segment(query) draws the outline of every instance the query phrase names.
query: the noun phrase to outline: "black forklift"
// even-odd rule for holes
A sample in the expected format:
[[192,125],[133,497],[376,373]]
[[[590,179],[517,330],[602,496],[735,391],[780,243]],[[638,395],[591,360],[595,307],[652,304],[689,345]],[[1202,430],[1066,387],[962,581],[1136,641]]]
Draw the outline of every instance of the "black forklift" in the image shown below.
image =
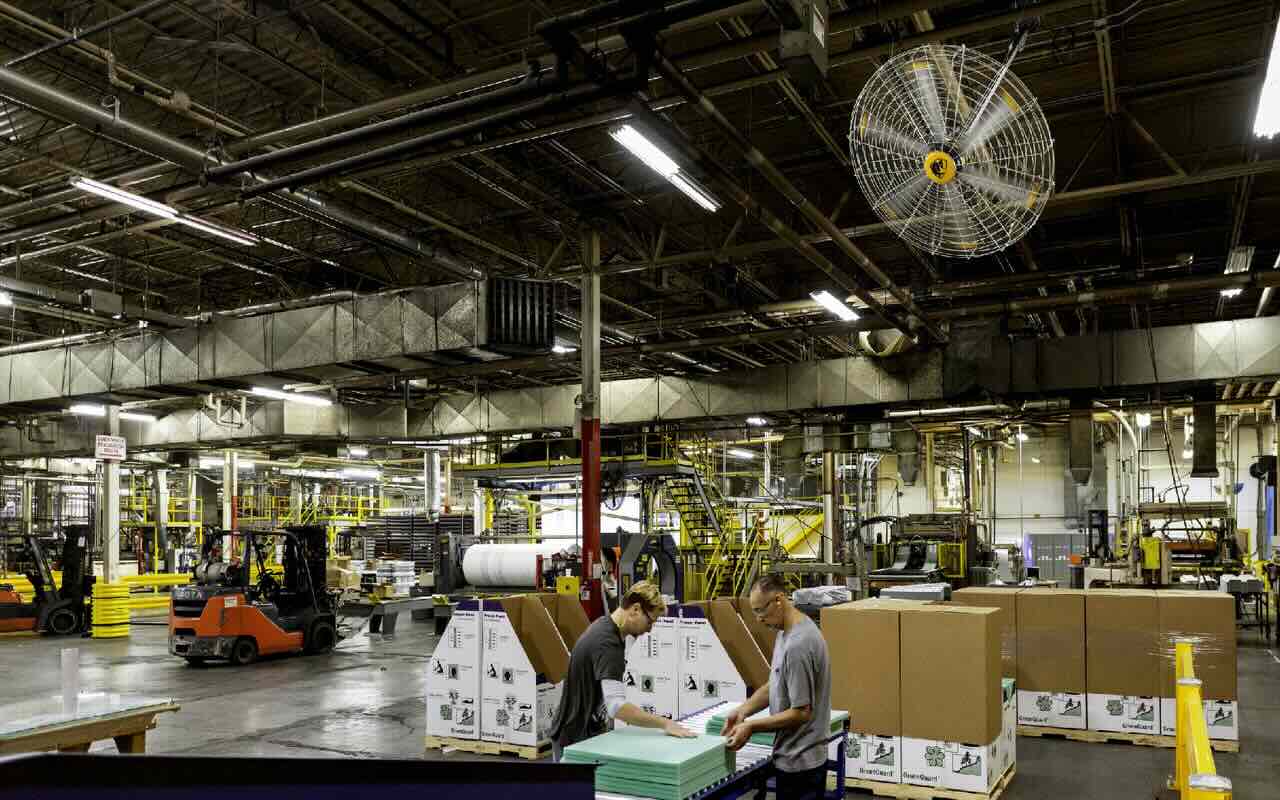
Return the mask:
[[63,583],[59,588],[54,581],[54,569],[45,552],[45,546],[37,535],[3,533],[6,558],[11,569],[21,571],[32,585],[33,591],[29,602],[25,602],[11,584],[0,584],[0,632],[30,631],[61,636],[81,633],[87,630],[90,620],[88,601],[95,579],[88,569],[93,528],[88,525],[72,525],[64,527],[60,565]]

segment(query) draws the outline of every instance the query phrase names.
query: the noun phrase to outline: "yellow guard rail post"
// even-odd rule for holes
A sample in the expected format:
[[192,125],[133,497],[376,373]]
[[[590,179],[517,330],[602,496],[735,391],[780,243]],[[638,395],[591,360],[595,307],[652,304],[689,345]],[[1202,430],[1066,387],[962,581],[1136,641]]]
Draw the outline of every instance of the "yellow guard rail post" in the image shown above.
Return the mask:
[[1175,778],[1171,788],[1177,791],[1181,800],[1230,800],[1232,796],[1231,780],[1217,774],[1205,719],[1200,680],[1195,677],[1192,651],[1194,642],[1178,639],[1175,644],[1176,690],[1176,721]]

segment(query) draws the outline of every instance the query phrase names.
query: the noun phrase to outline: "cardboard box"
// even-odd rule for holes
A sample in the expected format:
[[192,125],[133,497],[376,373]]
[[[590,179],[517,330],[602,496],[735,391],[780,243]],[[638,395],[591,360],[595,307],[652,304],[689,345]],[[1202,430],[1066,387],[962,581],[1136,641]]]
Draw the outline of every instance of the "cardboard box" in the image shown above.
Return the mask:
[[821,612],[821,629],[828,648],[830,669],[832,674],[831,701],[833,707],[849,710],[851,732],[897,738],[902,735],[900,659],[899,641],[901,607],[884,601],[862,601],[823,608]]
[[[1203,706],[1209,738],[1213,739],[1239,741],[1239,710],[1238,701],[1203,700]],[[1163,735],[1172,736],[1176,735],[1176,725],[1177,719],[1176,702],[1174,698],[1160,698],[1160,731]]]
[[889,783],[900,783],[902,771],[902,738],[897,736],[881,736],[859,733],[848,733],[845,741],[846,775],[853,778]]
[[1091,693],[1087,694],[1087,726],[1089,730],[1149,734],[1158,735],[1161,730],[1161,707],[1160,698],[1151,696],[1130,696],[1111,694]]
[[1016,596],[1020,590],[1016,589],[991,589],[979,587],[959,589],[953,592],[951,602],[962,606],[995,608],[999,610],[998,618],[1001,631],[1001,647],[1002,673],[1005,678],[1017,678],[1017,633]]
[[1017,724],[1041,727],[1052,727],[1083,730],[1087,728],[1086,706],[1087,702],[1087,695],[1083,693],[1036,691],[1017,689]]
[[[1156,592],[1141,590],[1110,590],[1099,589],[1089,591],[1085,597],[1086,684],[1088,695],[1158,698],[1160,660],[1158,646],[1159,617]],[[1108,725],[1123,717],[1112,713],[1117,707],[1109,700],[1098,700],[1101,708],[1111,708],[1106,715]],[[1148,721],[1138,702],[1134,708],[1141,718],[1133,721],[1139,723]],[[1089,704],[1089,714],[1093,713],[1094,705]],[[1098,728],[1098,730],[1118,730],[1114,728]]]
[[677,673],[679,681],[677,708],[678,717],[687,716],[721,702],[741,703],[747,699],[746,684],[702,608],[695,605],[678,606],[676,622],[677,646]]
[[649,633],[629,639],[624,680],[627,701],[652,714],[674,719],[678,713],[678,671],[676,617],[669,615],[658,618]]
[[984,794],[990,792],[1008,769],[1016,763],[1016,700],[1015,685],[1013,679],[1003,678],[1001,685],[1001,728],[999,736],[987,745],[979,746],[936,740],[902,738],[902,757],[901,782],[918,785]]
[[426,683],[427,689],[427,735],[465,739],[479,739],[481,700],[481,601],[459,602],[453,613],[429,660]]
[[541,593],[537,595],[551,617],[567,649],[571,652],[578,639],[586,630],[590,623],[582,604],[576,596],[553,593]]
[[724,599],[685,605],[700,608],[710,621],[712,627],[737,670],[738,674],[746,683],[748,695],[758,688],[768,684],[771,667],[732,602]]
[[[1078,694],[1082,705],[1087,691],[1085,641],[1085,593],[1077,590],[1029,589],[1017,593],[1015,602],[1017,611],[1017,691]],[[1022,704],[1020,700],[1019,711],[1021,720]]]
[[[1002,723],[1002,688],[1000,649],[1000,629],[996,610],[942,604],[907,608],[900,610],[901,727],[906,752],[906,738],[981,746],[988,745],[998,738]],[[904,773],[910,760],[904,758]]]
[[562,684],[568,669],[569,653],[545,606],[536,595],[521,595],[486,602],[482,612],[481,739],[523,746],[537,746],[549,740],[549,731],[560,700]]
[[771,663],[774,645],[777,635],[777,631],[769,627],[756,617],[751,608],[748,597],[739,597],[731,600],[744,624],[755,640],[767,663]]
[[1196,677],[1202,681],[1202,697],[1206,700],[1237,701],[1237,656],[1234,600],[1230,595],[1207,591],[1173,591],[1157,592],[1161,658],[1159,686],[1155,693],[1162,697],[1173,698],[1175,682],[1175,641],[1180,638],[1194,639],[1193,660]]

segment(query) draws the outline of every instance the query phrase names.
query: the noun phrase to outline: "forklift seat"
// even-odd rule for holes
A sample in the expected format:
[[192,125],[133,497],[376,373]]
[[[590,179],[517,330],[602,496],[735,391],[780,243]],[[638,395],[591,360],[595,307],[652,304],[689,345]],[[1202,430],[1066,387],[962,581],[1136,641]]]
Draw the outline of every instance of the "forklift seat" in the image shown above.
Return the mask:
[[253,605],[260,610],[264,615],[274,623],[279,625],[280,615],[278,608],[275,603],[265,602],[257,602]]

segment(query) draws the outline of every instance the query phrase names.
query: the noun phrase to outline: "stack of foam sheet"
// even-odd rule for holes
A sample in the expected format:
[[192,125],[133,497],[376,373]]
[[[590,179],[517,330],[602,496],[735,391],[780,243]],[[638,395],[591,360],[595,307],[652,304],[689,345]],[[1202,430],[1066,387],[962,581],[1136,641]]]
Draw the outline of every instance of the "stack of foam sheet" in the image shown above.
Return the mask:
[[[706,725],[706,733],[710,735],[722,735],[728,711],[710,717]],[[841,731],[848,716],[848,712],[832,709],[830,719],[830,730],[833,735]],[[751,743],[768,746],[772,746],[774,739],[774,732],[760,732],[754,734],[749,738]],[[761,718],[769,715],[768,710],[763,710],[752,715],[749,719]]]
[[628,726],[567,747],[563,756],[563,762],[599,764],[596,774],[596,791],[667,800],[683,800],[728,777],[735,768],[734,754],[726,749],[724,738],[716,736],[701,736],[683,739],[666,736],[662,731]]

